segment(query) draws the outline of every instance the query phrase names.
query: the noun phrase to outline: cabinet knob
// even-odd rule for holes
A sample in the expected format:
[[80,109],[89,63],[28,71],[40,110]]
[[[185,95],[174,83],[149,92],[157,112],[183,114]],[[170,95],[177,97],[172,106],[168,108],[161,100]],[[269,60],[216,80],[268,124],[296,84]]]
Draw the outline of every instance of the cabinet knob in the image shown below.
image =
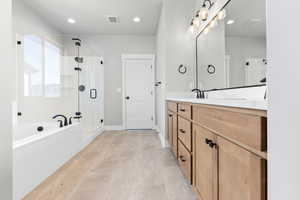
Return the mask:
[[187,160],[183,157],[185,156],[179,156],[180,160],[183,162],[185,162]]
[[217,146],[217,144],[212,142],[208,145],[212,148],[216,148]]
[[186,133],[186,131],[182,129],[178,130],[182,133]]
[[174,115],[170,114],[169,113],[169,117],[172,117]]
[[181,112],[185,112],[187,110],[183,109],[180,109]]
[[213,141],[209,139],[206,138],[205,141],[206,144],[210,145]]

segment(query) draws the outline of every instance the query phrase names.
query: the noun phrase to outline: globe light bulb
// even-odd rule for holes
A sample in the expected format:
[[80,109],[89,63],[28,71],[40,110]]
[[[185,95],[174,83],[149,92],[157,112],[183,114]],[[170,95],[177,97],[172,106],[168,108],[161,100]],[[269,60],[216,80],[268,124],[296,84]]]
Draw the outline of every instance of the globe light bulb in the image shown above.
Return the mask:
[[217,17],[219,20],[223,20],[226,16],[226,10],[224,9],[218,13]]

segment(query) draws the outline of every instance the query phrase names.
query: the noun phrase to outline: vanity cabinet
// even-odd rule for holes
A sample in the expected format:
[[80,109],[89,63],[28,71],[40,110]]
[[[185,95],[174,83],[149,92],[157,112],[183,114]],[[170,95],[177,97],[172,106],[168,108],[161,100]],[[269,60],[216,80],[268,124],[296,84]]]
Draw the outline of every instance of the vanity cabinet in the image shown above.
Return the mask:
[[[184,175],[192,184],[195,191],[198,195],[200,200],[267,200],[267,115],[266,111],[197,104],[192,104],[177,102],[171,102],[172,104],[177,103],[177,121],[169,120],[168,127],[174,131],[174,123],[177,123],[177,133],[169,133],[173,138],[168,140],[173,143],[177,139],[178,163]],[[168,106],[169,113],[173,113],[169,108]]]

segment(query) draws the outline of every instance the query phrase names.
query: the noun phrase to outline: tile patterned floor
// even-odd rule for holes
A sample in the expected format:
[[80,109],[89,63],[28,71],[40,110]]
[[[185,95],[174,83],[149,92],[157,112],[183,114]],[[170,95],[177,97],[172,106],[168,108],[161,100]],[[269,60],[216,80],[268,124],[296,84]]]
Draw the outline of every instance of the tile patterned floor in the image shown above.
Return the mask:
[[115,132],[105,132],[100,136],[85,149],[77,155],[64,166],[31,193],[25,197],[25,200],[195,200],[197,199],[190,186],[185,180],[170,151],[162,148],[157,134],[153,132],[137,131],[131,132],[121,131]]

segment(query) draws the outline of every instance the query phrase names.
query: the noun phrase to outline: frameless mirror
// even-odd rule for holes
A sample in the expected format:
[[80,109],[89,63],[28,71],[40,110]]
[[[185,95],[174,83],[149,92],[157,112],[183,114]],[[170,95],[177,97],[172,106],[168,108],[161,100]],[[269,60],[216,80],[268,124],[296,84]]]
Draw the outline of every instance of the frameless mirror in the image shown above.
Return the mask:
[[257,85],[261,85],[265,84],[266,71],[267,67],[266,50],[266,25],[265,0],[231,0],[224,9],[226,10],[226,15],[225,19],[221,20],[213,27],[209,25],[206,31],[204,31],[198,36],[197,41],[198,76],[198,80],[199,88],[206,90],[226,88],[250,86]]

